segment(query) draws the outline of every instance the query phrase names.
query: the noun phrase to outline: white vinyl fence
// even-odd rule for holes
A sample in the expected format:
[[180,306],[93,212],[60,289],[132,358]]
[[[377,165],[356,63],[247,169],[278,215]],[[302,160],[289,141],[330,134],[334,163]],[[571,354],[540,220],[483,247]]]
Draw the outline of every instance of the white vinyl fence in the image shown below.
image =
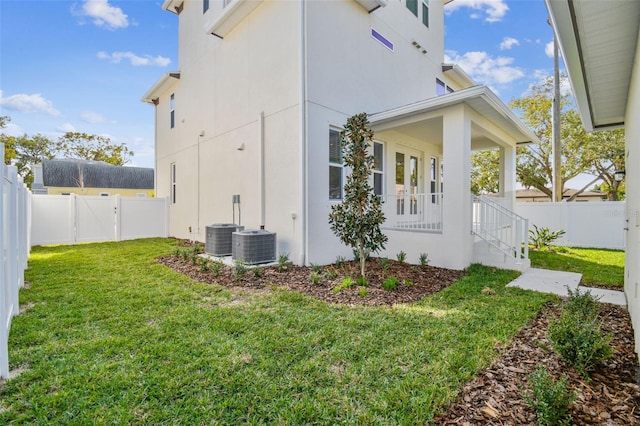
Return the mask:
[[[0,378],[9,378],[8,338],[12,317],[19,314],[19,305],[18,292],[24,285],[24,272],[26,268],[30,249],[29,238],[29,228],[30,200],[31,194],[18,175],[16,167],[12,166],[7,166],[0,160],[0,175],[2,182],[0,189],[0,251],[1,255],[0,268]],[[4,145],[0,143],[0,158],[4,158]]]
[[530,229],[535,225],[539,228],[548,228],[552,231],[563,230],[567,232],[562,239],[557,241],[558,245],[578,247],[604,248],[609,249],[625,249],[625,202],[566,202],[556,203],[546,202],[542,203],[526,202],[515,202],[515,212],[519,215],[529,219]]
[[56,244],[71,244],[83,242],[116,241],[154,237],[168,237],[168,217],[169,211],[167,198],[140,198],[115,196],[80,196],[72,195],[32,195],[32,230],[31,241],[33,245]]

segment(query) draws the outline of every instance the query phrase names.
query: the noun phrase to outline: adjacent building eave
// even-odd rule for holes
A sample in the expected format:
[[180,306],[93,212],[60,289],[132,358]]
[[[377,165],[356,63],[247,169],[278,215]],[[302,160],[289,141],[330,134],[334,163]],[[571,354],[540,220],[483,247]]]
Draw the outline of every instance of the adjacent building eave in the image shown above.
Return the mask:
[[155,105],[157,104],[159,96],[172,84],[177,80],[180,79],[180,71],[175,71],[166,73],[149,89],[141,99],[142,102]]
[[207,33],[223,38],[244,19],[264,1],[262,0],[233,0],[226,5],[220,13],[214,15],[213,20],[204,25]]
[[457,65],[453,64],[442,63],[442,72],[448,77],[456,83],[465,88],[471,87],[477,85],[477,83],[461,68]]
[[376,10],[381,7],[385,7],[388,3],[388,0],[354,0],[358,3],[366,10],[370,13]]
[[624,127],[624,119],[631,78],[640,22],[640,0],[621,0],[613,2],[561,0],[545,0],[551,23],[558,38],[561,52],[569,75],[572,88],[585,127],[588,131]]
[[390,110],[377,113],[370,115],[370,126],[375,127],[413,116],[436,111],[463,103],[469,106],[481,115],[497,125],[511,136],[517,144],[540,142],[536,135],[516,117],[514,113],[486,86],[475,86],[470,88],[403,106]]
[[165,0],[163,4],[162,5],[162,9],[176,14],[179,15],[182,10],[183,6],[184,0]]

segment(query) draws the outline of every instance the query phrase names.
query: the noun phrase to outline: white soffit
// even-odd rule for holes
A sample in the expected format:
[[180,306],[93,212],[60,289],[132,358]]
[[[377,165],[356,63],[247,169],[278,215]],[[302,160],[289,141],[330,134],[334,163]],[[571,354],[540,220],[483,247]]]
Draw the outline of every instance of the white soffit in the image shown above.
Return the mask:
[[162,9],[165,10],[169,11],[176,14],[179,14],[182,9],[183,4],[185,0],[165,0],[163,4],[162,5]]
[[255,9],[261,4],[263,0],[233,0],[227,4],[221,12],[213,17],[213,20],[206,24],[205,27],[207,33],[212,34],[218,37],[223,38],[237,25],[251,13]]
[[388,3],[388,0],[354,0],[358,3],[370,13],[381,7],[385,7]]
[[565,63],[569,73],[574,95],[587,130],[613,128],[623,126],[629,88],[640,24],[640,0],[599,1],[545,0],[549,11],[552,24],[558,36]]
[[149,89],[141,99],[142,102],[152,104],[156,104],[158,99],[160,95],[164,92],[175,82],[180,79],[180,72],[178,71],[165,73],[150,89]]

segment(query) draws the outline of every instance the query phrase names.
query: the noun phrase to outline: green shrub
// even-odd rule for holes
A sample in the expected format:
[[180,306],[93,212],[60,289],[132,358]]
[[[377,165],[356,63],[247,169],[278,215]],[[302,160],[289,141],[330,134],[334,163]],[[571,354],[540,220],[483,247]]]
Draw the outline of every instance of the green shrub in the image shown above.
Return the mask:
[[291,263],[289,257],[289,253],[284,253],[286,254],[280,254],[278,257],[278,263],[277,270],[281,272],[286,271],[289,267]]
[[419,258],[419,262],[421,266],[426,266],[428,265],[430,261],[428,258],[428,254],[424,253],[420,253]]
[[403,282],[404,285],[409,286],[413,286],[414,283],[410,280],[409,279],[405,279]]
[[574,366],[581,375],[588,377],[588,372],[599,362],[609,358],[612,354],[611,342],[613,337],[602,332],[597,320],[584,320],[568,311],[563,311],[560,318],[551,322],[549,328],[549,338],[555,351],[570,365]]
[[378,261],[379,265],[381,269],[386,271],[387,270],[390,268],[390,263],[389,259],[385,257],[386,258],[379,258]]
[[561,237],[566,233],[564,230],[560,230],[553,232],[548,228],[538,228],[534,223],[533,228],[529,230],[530,236],[530,242],[536,249],[540,249],[547,248],[554,242]]
[[358,290],[358,296],[363,297],[367,297],[365,296],[369,293],[368,292],[367,288],[362,288]]
[[234,278],[239,281],[245,278],[247,274],[248,270],[248,268],[246,264],[243,259],[238,259],[234,262],[233,275],[234,273]]
[[575,318],[578,321],[591,321],[596,319],[601,310],[601,304],[599,303],[599,299],[593,296],[590,291],[581,292],[577,288],[575,292],[568,288],[568,299],[563,306],[563,311]]
[[368,282],[365,276],[359,276],[356,281],[357,285],[359,286],[366,287],[368,286]]
[[569,407],[575,399],[575,394],[568,391],[566,376],[555,382],[552,376],[548,374],[543,366],[539,366],[528,378],[529,383],[532,389],[532,395],[525,394],[525,400],[536,412],[538,420],[537,424],[541,426],[547,426],[566,425],[570,424],[571,416],[569,411]]
[[335,266],[338,268],[342,267],[344,265],[345,259],[343,256],[338,256],[336,257]]
[[200,272],[206,273],[209,269],[209,263],[210,263],[209,259],[205,258],[202,258],[200,262]]
[[214,260],[209,264],[209,268],[215,277],[219,276],[221,271],[224,266],[224,264],[219,260]]
[[317,284],[321,282],[322,276],[320,273],[314,271],[312,272],[311,273],[309,279],[313,284]]
[[406,256],[407,256],[405,252],[404,251],[400,251],[396,256],[398,262],[403,263],[406,261]]
[[313,272],[320,274],[322,271],[322,266],[317,264],[311,263],[311,265],[310,265]]
[[258,278],[259,277],[262,275],[262,271],[261,268],[257,267],[253,267],[251,270],[253,273],[254,277]]
[[336,294],[347,288],[351,288],[354,284],[354,281],[350,278],[352,277],[347,277],[343,279],[341,283],[336,286],[332,289],[332,292]]
[[383,289],[384,289],[388,291],[392,291],[394,289],[399,285],[400,285],[400,281],[395,276],[391,276],[386,279],[385,280],[382,285]]
[[327,279],[330,280],[336,279],[338,275],[335,269],[330,267],[328,268],[327,268],[324,274]]

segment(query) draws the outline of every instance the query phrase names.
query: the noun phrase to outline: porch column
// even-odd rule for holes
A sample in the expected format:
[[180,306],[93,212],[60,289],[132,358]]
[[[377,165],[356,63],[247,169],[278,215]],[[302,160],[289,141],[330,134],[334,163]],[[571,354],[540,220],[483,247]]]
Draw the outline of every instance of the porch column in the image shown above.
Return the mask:
[[457,269],[466,268],[471,263],[473,248],[473,239],[471,233],[472,208],[471,203],[470,172],[471,140],[471,121],[464,105],[457,105],[446,110],[443,119],[443,159],[444,163],[443,174],[444,189],[443,202],[443,236],[445,243],[442,248],[450,262],[449,267]]
[[506,201],[507,207],[513,210],[515,199],[516,177],[516,148],[512,146],[500,147],[499,183],[499,189],[500,197],[503,197]]

